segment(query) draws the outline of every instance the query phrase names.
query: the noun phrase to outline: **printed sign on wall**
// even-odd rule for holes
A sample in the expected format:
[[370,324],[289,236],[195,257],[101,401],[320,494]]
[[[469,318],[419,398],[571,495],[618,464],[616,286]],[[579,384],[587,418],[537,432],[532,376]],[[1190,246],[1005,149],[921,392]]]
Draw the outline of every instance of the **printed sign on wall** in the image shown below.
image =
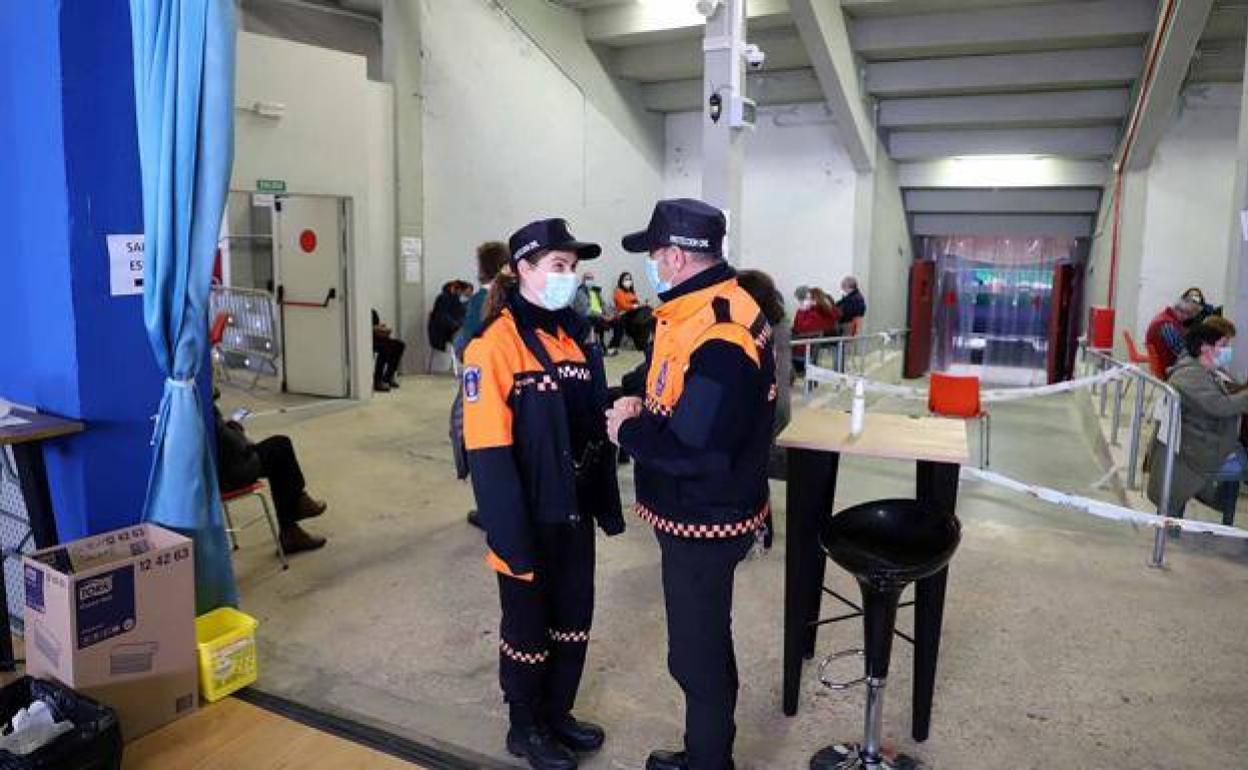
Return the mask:
[[112,296],[139,295],[143,293],[144,235],[106,235],[110,266],[110,292]]

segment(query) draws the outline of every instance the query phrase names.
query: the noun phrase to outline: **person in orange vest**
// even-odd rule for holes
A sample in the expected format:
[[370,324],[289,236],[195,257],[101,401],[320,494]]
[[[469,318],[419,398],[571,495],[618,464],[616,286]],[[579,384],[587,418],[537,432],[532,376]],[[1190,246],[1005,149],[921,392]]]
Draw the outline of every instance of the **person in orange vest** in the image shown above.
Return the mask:
[[657,328],[647,368],[645,398],[619,398],[608,413],[607,435],[635,460],[637,514],[654,527],[660,549],[668,635],[668,668],[684,692],[686,703],[684,748],[676,751],[654,751],[647,760],[647,770],[727,770],[732,768],[738,678],[731,627],[733,585],[736,566],[749,552],[769,513],[767,471],[777,393],[772,329],[758,304],[738,283],[736,272],[722,259],[726,220],[722,211],[695,199],[659,201],[647,229],[624,237],[623,246],[628,252],[649,252],[647,271],[663,303],[655,311]]
[[614,449],[606,435],[607,384],[600,347],[589,344],[591,328],[570,306],[578,286],[577,263],[600,256],[600,246],[575,240],[562,219],[547,219],[524,226],[510,238],[511,270],[498,273],[487,300],[485,327],[467,347],[462,378],[464,433],[474,492],[488,544],[487,562],[497,573],[502,614],[500,633],[500,682],[511,716],[505,747],[537,770],[570,770],[577,766],[576,754],[595,751],[604,744],[604,729],[571,715],[585,663],[593,610],[595,554],[595,521],[609,536],[623,531]]

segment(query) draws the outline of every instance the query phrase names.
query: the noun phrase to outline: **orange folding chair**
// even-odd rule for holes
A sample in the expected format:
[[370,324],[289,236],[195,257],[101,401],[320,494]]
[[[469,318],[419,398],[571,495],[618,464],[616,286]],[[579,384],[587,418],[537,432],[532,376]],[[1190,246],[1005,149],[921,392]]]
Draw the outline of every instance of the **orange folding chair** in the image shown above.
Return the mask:
[[990,463],[990,414],[982,407],[980,379],[974,376],[961,376],[938,373],[931,373],[929,393],[929,412],[939,416],[976,420],[979,422],[981,451],[980,468],[986,468]]

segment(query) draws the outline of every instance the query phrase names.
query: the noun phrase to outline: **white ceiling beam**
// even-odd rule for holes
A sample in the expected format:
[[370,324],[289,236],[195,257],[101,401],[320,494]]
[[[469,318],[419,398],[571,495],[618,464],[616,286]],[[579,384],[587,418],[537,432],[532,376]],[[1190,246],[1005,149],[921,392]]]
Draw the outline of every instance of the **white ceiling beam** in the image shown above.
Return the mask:
[[848,15],[854,18],[885,16],[898,16],[951,11],[966,11],[979,8],[989,8],[1009,5],[1013,7],[1051,3],[1055,0],[841,0],[841,6]]
[[915,188],[1012,188],[1029,187],[1050,188],[1073,187],[1102,187],[1108,178],[1109,166],[1105,161],[1077,160],[1061,158],[1005,158],[989,157],[947,158],[939,160],[903,163],[898,164],[899,185],[904,189]]
[[983,9],[953,13],[930,13],[916,16],[867,18],[854,21],[850,27],[850,35],[855,51],[868,60],[911,58],[974,54],[1007,51],[1049,50],[1088,47],[1103,47],[1138,44],[1153,30],[1156,22],[1156,3],[1150,0],[1094,0],[1086,2],[1057,5]]
[[1153,78],[1141,101],[1137,103],[1135,139],[1125,138],[1114,157],[1121,162],[1125,152],[1129,169],[1144,169],[1150,164],[1157,145],[1169,125],[1178,103],[1181,89],[1187,77],[1194,53],[1208,20],[1213,0],[1186,0],[1175,4],[1169,30],[1162,40],[1153,67]]
[[[613,49],[610,64],[612,73],[618,77],[645,82],[655,82],[702,77],[704,52],[698,39],[663,42]],[[756,43],[766,54],[764,72],[810,68],[810,59],[795,29],[767,31],[750,35],[750,42]]]
[[[820,102],[824,99],[822,90],[811,69],[770,73],[747,74],[747,94],[761,106],[771,105]],[[680,112],[701,110],[703,105],[703,84],[701,78],[646,84],[641,87],[643,105],[650,110],[661,112]]]
[[880,97],[1048,90],[1121,86],[1133,81],[1141,69],[1142,55],[1140,48],[1122,47],[1036,53],[1010,54],[869,63],[866,70],[867,92]]
[[1092,125],[1121,122],[1128,110],[1130,94],[1127,89],[1110,89],[1055,92],[891,99],[880,100],[877,119],[880,126],[887,129],[910,128],[950,128],[1030,126],[1035,127]]
[[1119,128],[1111,126],[1099,127],[1018,129],[907,131],[894,131],[888,136],[889,155],[899,161],[930,159],[945,157],[983,155],[1058,155],[1070,157],[1107,157],[1112,155],[1117,144]]
[[[633,3],[614,5],[588,10],[584,13],[583,26],[586,39],[592,43],[613,46],[623,46],[700,36],[705,26],[705,18],[696,11],[693,0],[665,0],[661,2]],[[748,4],[747,28],[752,31],[791,25],[787,0],[752,0]]]
[[1066,189],[1019,189],[1007,190],[987,189],[973,190],[955,189],[939,190],[917,189],[906,191],[904,197],[905,209],[912,214],[925,213],[1021,213],[1044,214],[1098,214],[1102,191],[1098,188],[1070,188]]
[[1086,237],[1092,235],[1095,215],[1039,215],[1017,214],[916,214],[911,219],[911,232],[915,235],[979,235],[1014,236]]
[[791,0],[790,9],[816,74],[827,104],[833,115],[840,138],[856,170],[860,172],[871,171],[874,166],[874,154],[877,143],[874,126],[861,90],[857,60],[850,43],[846,20],[838,2],[825,0]]

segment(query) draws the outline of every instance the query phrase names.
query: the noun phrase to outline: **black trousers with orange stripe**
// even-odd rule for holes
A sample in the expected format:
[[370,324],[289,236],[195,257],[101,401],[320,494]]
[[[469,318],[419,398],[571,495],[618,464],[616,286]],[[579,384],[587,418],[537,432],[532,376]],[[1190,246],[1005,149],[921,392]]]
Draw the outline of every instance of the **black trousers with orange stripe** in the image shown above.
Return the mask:
[[586,518],[574,525],[543,525],[538,531],[539,564],[533,581],[529,582],[498,574],[502,616],[500,632],[500,683],[506,700],[511,707],[512,721],[520,726],[531,720],[546,720],[570,713],[574,705],[585,662],[594,602],[595,534],[593,521]]

